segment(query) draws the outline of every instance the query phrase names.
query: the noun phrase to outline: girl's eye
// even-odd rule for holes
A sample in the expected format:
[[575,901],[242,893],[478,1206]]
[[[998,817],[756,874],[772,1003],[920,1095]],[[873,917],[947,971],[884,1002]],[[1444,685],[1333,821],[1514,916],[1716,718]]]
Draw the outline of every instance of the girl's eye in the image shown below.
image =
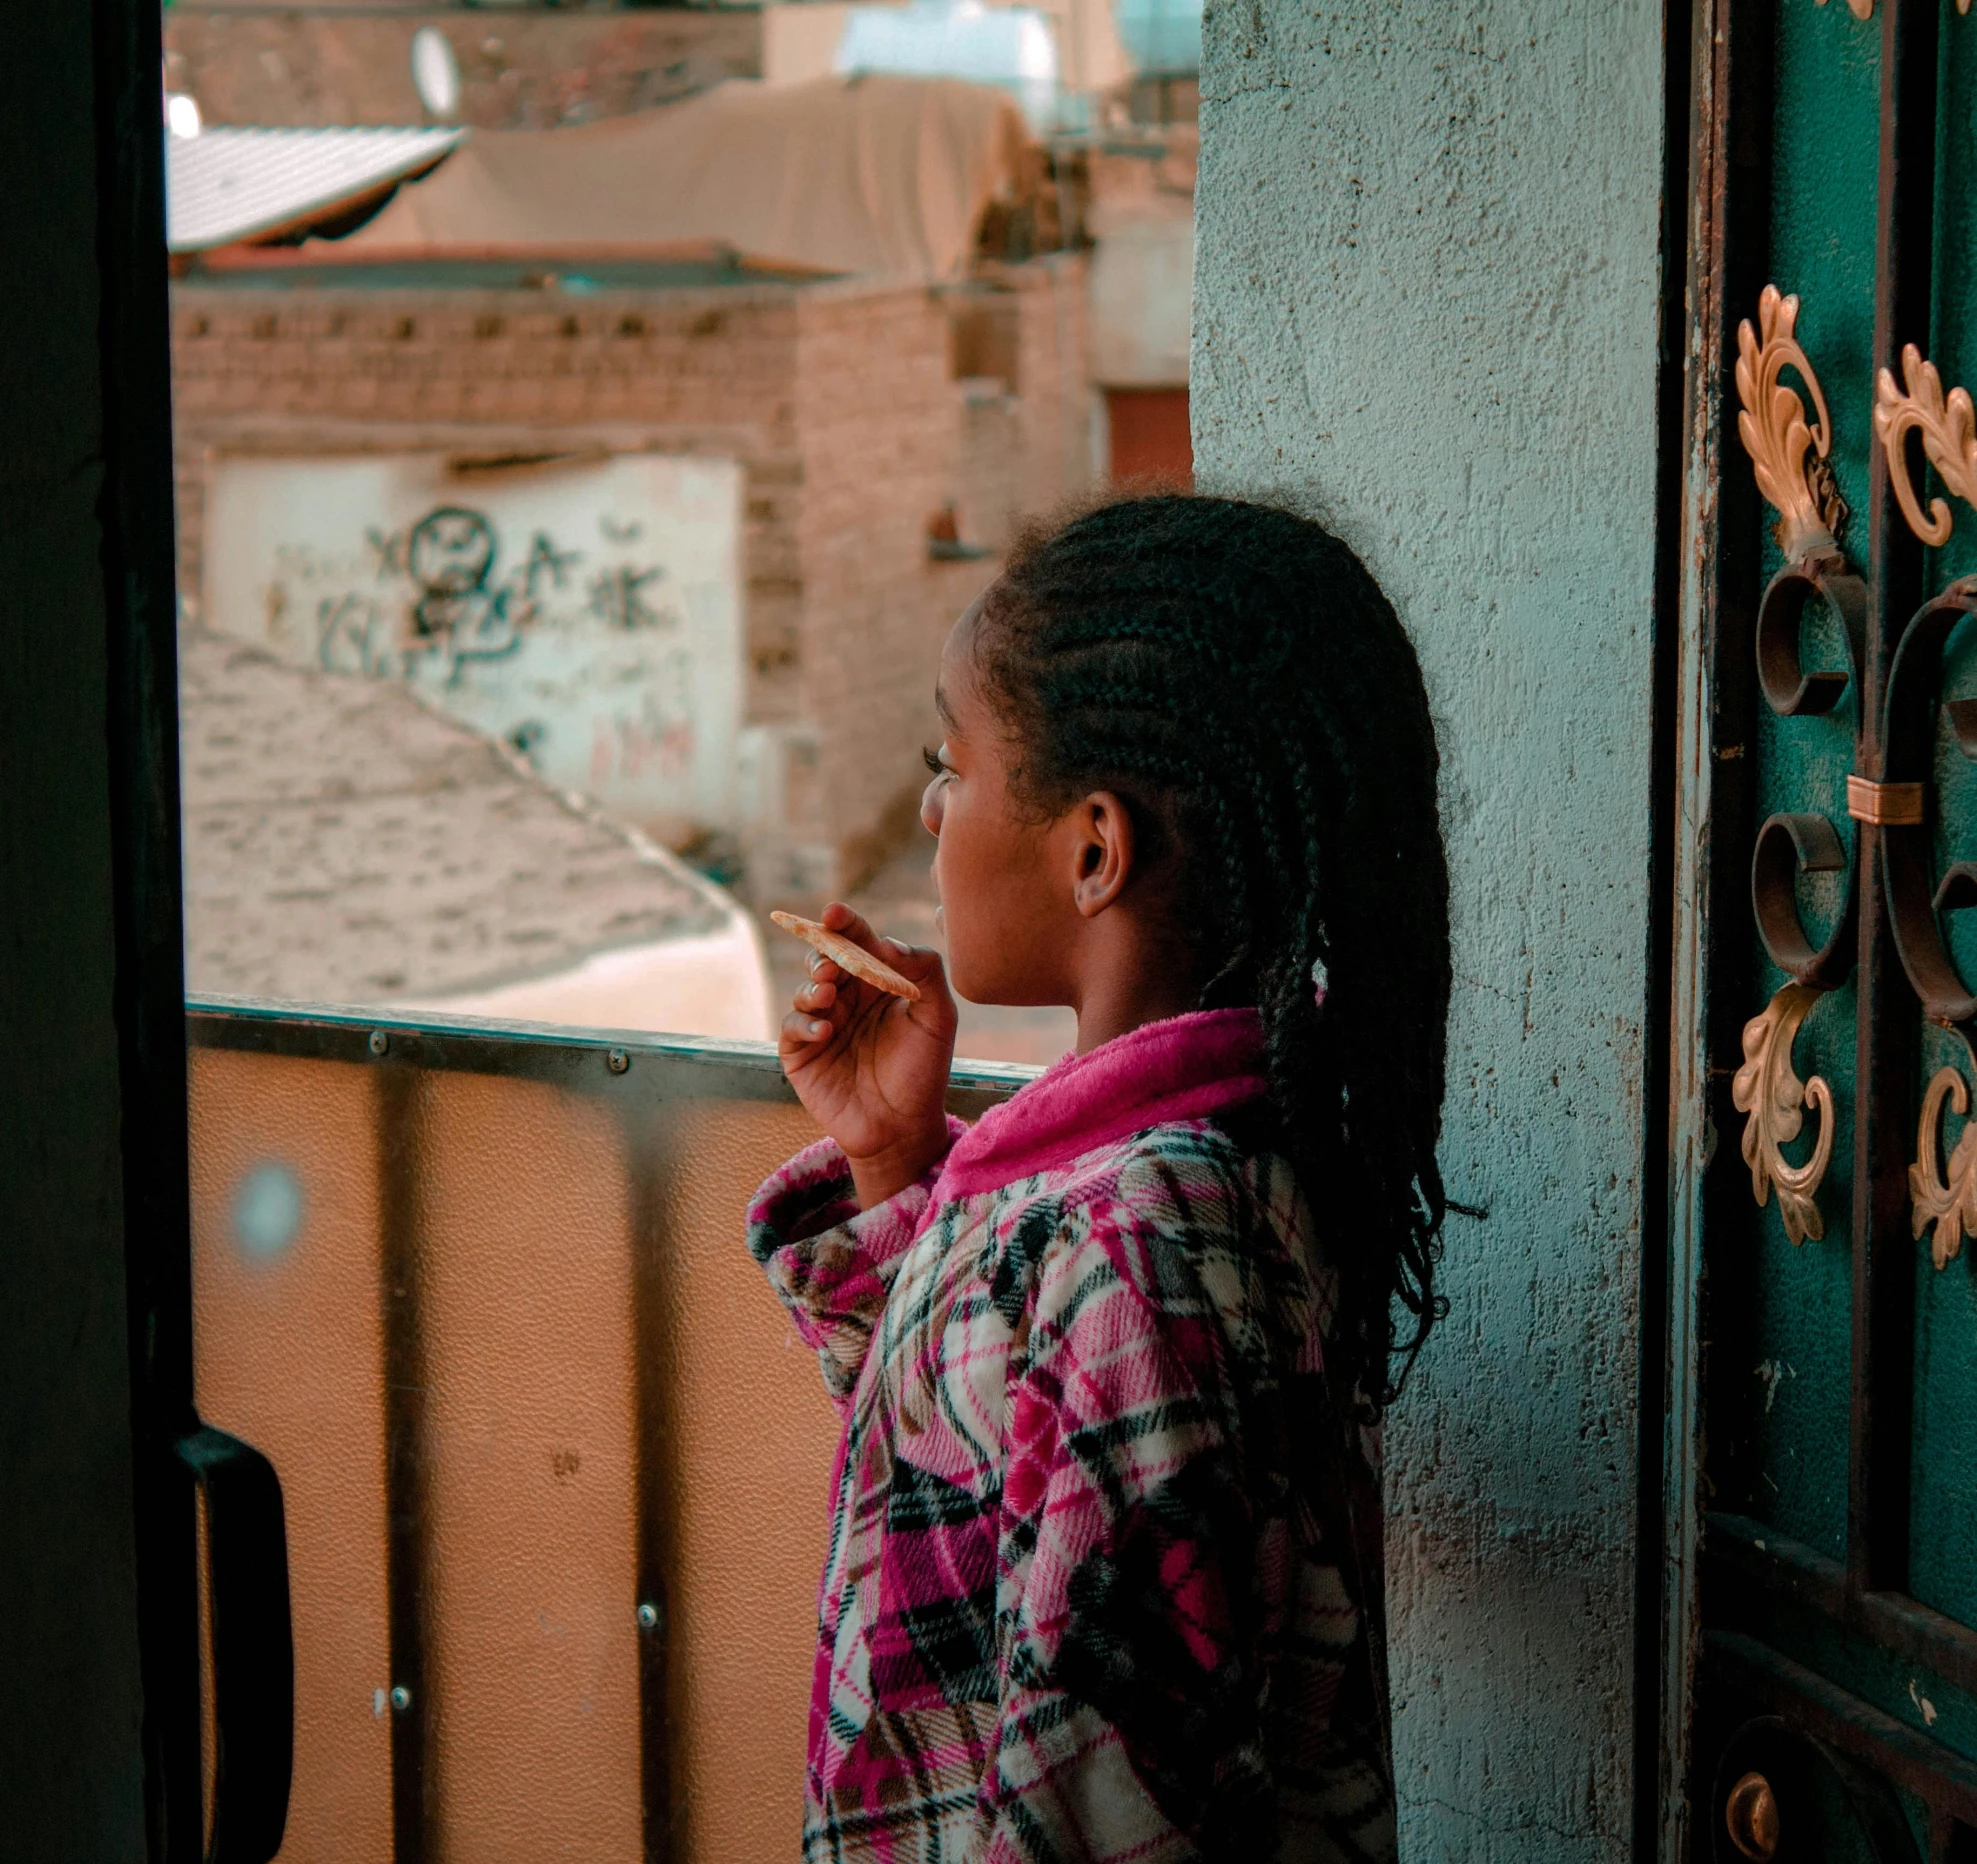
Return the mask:
[[923,748],[922,755],[924,763],[929,772],[938,777],[952,774],[949,768],[942,760],[938,752],[934,750]]

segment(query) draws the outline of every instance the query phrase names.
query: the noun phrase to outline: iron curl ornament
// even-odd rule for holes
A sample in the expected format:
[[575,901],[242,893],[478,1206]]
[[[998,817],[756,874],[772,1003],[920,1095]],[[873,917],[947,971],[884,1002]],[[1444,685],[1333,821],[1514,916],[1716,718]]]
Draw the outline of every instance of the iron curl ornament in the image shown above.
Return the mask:
[[1887,907],[1896,949],[1909,982],[1931,1021],[1969,1037],[1977,1022],[1977,997],[1959,974],[1942,934],[1938,915],[1977,904],[1977,863],[1958,861],[1937,881],[1934,869],[1933,838],[1923,802],[1932,782],[1939,716],[1947,718],[1963,755],[1977,760],[1977,700],[1940,702],[1944,654],[1950,635],[1964,618],[1977,615],[1977,577],[1957,580],[1921,607],[1906,625],[1889,674],[1884,715],[1884,788],[1912,795],[1918,805],[1882,830]]
[[[1867,587],[1852,571],[1841,545],[1849,515],[1830,463],[1832,424],[1820,383],[1795,331],[1801,303],[1769,284],[1760,296],[1757,323],[1740,323],[1735,381],[1741,406],[1737,426],[1759,490],[1780,516],[1774,534],[1787,561],[1763,592],[1755,630],[1758,679],[1767,704],[1781,718],[1831,712],[1857,678],[1867,627]],[[1766,953],[1789,980],[1743,1031],[1744,1062],[1733,1077],[1732,1104],[1746,1116],[1741,1145],[1759,1207],[1776,1191],[1787,1235],[1794,1244],[1824,1236],[1816,1195],[1829,1166],[1834,1142],[1834,1097],[1823,1077],[1801,1082],[1791,1063],[1795,1036],[1820,995],[1845,983],[1855,963],[1858,918],[1857,859],[1826,814],[1794,810],[1771,815],[1759,828],[1753,849],[1751,882],[1754,919]],[[1804,874],[1843,874],[1840,908],[1828,936],[1815,942],[1800,912],[1797,883]],[[1837,621],[1847,660],[1844,668],[1805,668],[1801,651],[1805,612],[1816,603]],[[1819,1117],[1814,1150],[1802,1165],[1789,1163],[1782,1148],[1800,1135],[1807,1107]],[[1804,386],[1803,395],[1783,379],[1789,369]]]
[[[1933,839],[1922,802],[1931,792],[1940,718],[1946,719],[1962,755],[1977,761],[1977,699],[1943,700],[1945,651],[1958,624],[1977,613],[1977,577],[1955,580],[1918,610],[1904,629],[1889,677],[1883,718],[1888,788],[1900,783],[1917,797],[1917,806],[1901,824],[1885,831],[1884,877],[1891,930],[1904,971],[1926,1014],[1977,1052],[1977,998],[1958,971],[1941,930],[1941,915],[1977,904],[1977,863],[1957,861],[1936,881]],[[1954,527],[1950,504],[1932,497],[1925,517],[1911,474],[1910,435],[1949,492],[1977,506],[1977,404],[1960,384],[1945,393],[1938,369],[1912,343],[1901,350],[1902,384],[1884,367],[1878,374],[1874,423],[1897,504],[1915,536],[1931,548],[1946,544]],[[1932,1230],[1932,1258],[1939,1271],[1960,1254],[1964,1236],[1977,1232],[1977,1121],[1964,1128],[1944,1174],[1940,1165],[1940,1133],[1944,1104],[1962,1116],[1969,1108],[1969,1088],[1957,1068],[1939,1069],[1925,1093],[1909,1182],[1915,1236]]]
[[[1977,862],[1956,861],[1937,879],[1932,828],[1924,806],[1883,831],[1883,870],[1890,928],[1903,970],[1927,1018],[1960,1036],[1968,1050],[1977,1034],[1977,995],[1961,976],[1942,932],[1941,915],[1977,905]],[[1962,621],[1977,614],[1977,577],[1955,580],[1917,611],[1906,626],[1889,675],[1884,714],[1885,767],[1889,789],[1899,785],[1924,800],[1931,792],[1939,718],[1946,721],[1963,756],[1977,761],[1977,700],[1941,700],[1944,659],[1950,637]],[[1963,1237],[1977,1232],[1977,1121],[1965,1127],[1950,1158],[1947,1176],[1941,1172],[1939,1136],[1944,1103],[1962,1115],[1969,1105],[1968,1087],[1957,1069],[1939,1069],[1925,1093],[1909,1182],[1915,1236],[1932,1229],[1932,1256],[1939,1270],[1960,1253]]]

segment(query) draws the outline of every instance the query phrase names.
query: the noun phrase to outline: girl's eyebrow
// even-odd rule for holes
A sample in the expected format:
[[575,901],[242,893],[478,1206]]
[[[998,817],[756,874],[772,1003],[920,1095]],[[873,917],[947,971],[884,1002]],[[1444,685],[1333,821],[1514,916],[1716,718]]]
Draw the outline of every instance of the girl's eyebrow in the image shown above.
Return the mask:
[[934,698],[936,710],[944,724],[951,729],[955,724],[955,716],[941,685],[937,682]]

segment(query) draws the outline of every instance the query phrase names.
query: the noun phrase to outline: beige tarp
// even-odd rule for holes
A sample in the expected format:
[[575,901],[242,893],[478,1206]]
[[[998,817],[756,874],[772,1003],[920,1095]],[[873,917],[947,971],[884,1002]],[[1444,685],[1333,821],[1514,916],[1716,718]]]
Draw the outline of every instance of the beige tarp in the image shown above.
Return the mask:
[[947,276],[965,263],[983,207],[1015,184],[1026,134],[1019,110],[1000,92],[952,80],[872,76],[771,88],[754,81],[734,81],[683,102],[589,125],[540,131],[478,131],[428,179],[405,187],[377,218],[338,246],[351,259],[408,251],[590,252],[718,241],[749,259],[836,272]]
[[[1134,66],[1121,41],[1113,15],[1113,0],[984,0],[990,6],[1023,4],[1043,13],[1051,22],[1057,43],[1062,84],[1073,93],[1104,93],[1124,85],[1134,74]],[[773,85],[803,82],[832,71],[834,56],[854,0],[796,0],[792,3],[773,3],[762,7],[763,77]],[[890,4],[892,0],[858,0],[862,4]]]

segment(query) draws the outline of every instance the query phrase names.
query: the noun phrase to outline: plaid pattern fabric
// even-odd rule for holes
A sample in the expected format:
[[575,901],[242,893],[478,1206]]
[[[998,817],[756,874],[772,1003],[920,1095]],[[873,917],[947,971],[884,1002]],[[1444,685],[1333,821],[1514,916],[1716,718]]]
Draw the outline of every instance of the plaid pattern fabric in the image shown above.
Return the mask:
[[807,1149],[763,1186],[749,1210],[749,1244],[810,1344],[846,1420],[820,1610],[807,1772],[805,1864],[1128,1864],[1200,1858],[1330,1864],[1395,1858],[1394,1803],[1386,1727],[1376,1445],[1331,1406],[1320,1363],[1329,1302],[1308,1211],[1280,1157],[1244,1151],[1224,1126],[1202,1119],[1166,1123],[996,1190],[933,1205],[933,1178],[859,1213],[844,1158],[829,1141]]

